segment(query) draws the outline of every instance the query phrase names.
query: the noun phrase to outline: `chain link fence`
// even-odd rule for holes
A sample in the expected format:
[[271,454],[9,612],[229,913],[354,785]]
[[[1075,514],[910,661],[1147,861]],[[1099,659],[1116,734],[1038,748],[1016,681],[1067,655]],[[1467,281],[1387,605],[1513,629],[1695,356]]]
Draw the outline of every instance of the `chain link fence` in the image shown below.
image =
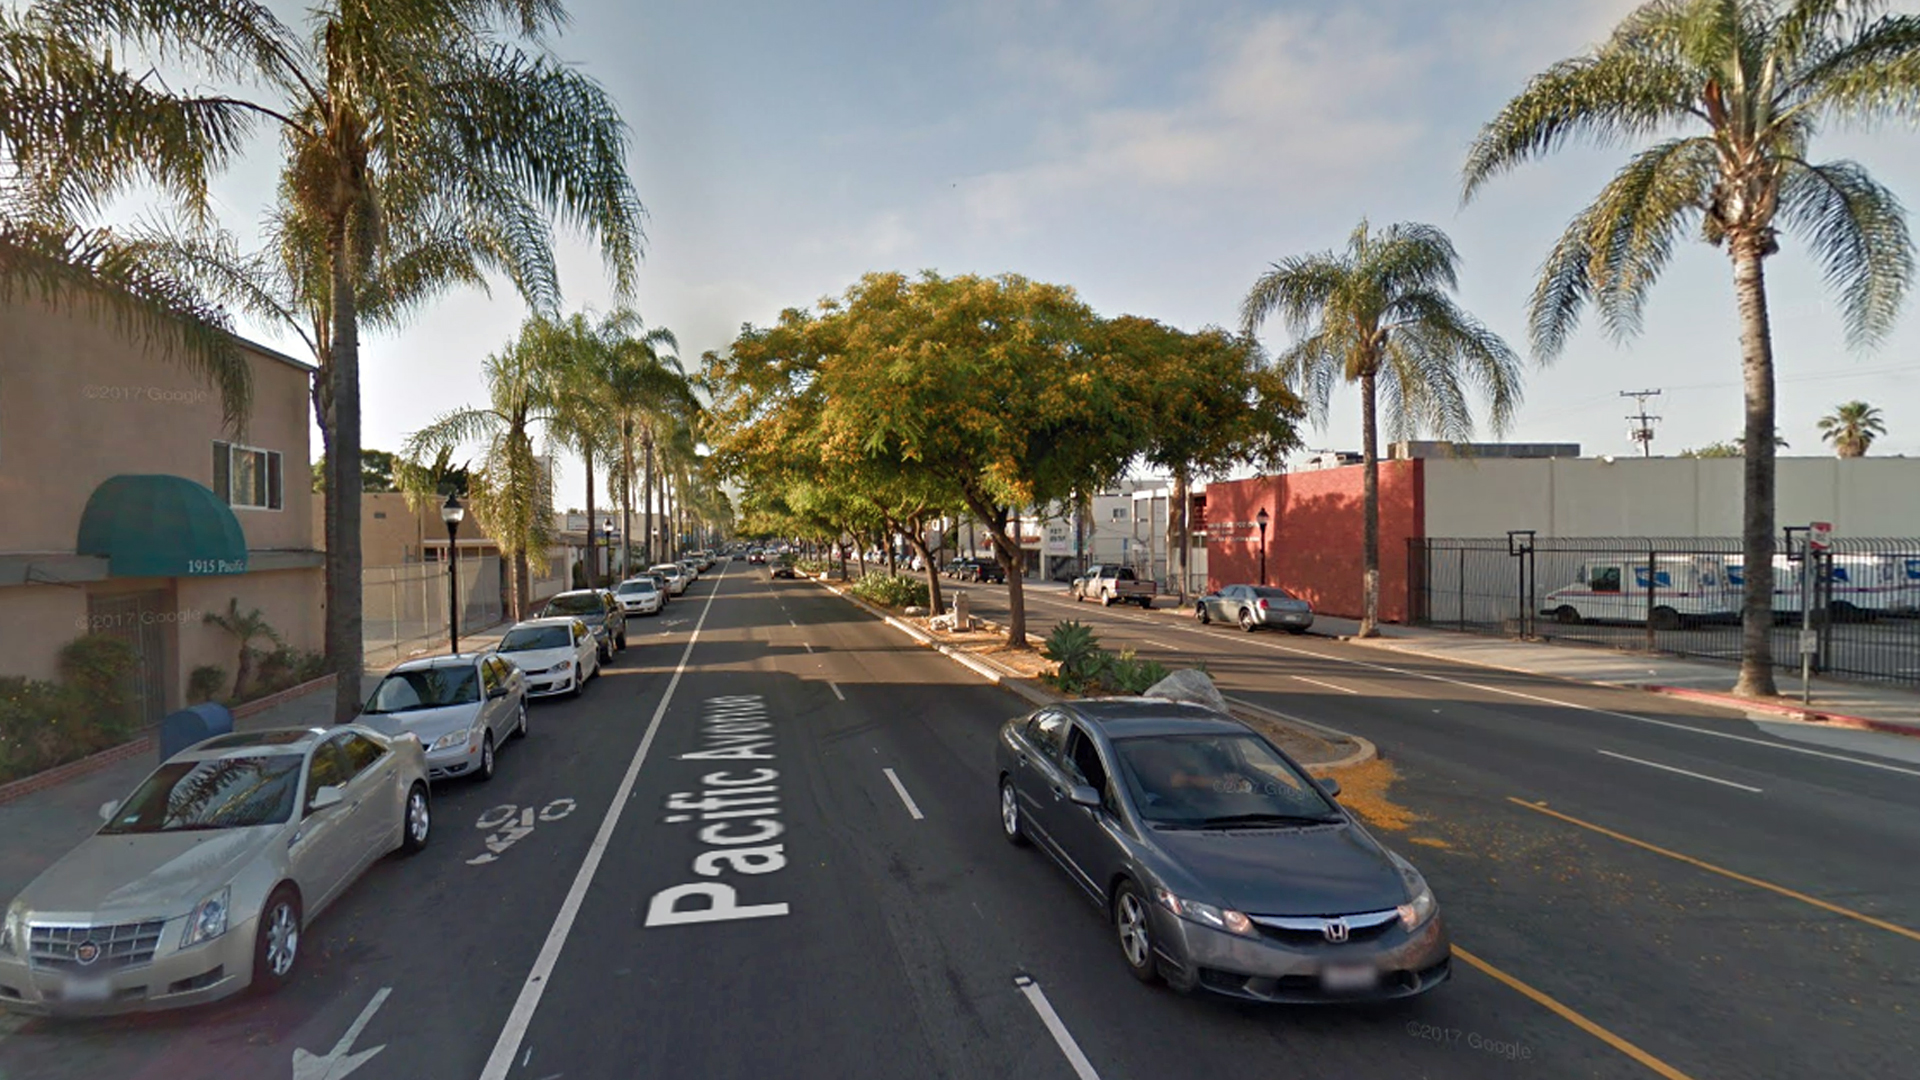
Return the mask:
[[[1741,541],[1736,538],[1540,538],[1521,532],[1494,538],[1430,538],[1409,540],[1409,611],[1414,625],[1733,661],[1741,659],[1741,608],[1745,579]],[[1799,669],[1803,646],[1811,651],[1813,671],[1920,685],[1920,539],[1836,538],[1828,550],[1807,553],[1803,538],[1780,544],[1775,558],[1773,656],[1778,666]]]
[[[415,649],[437,645],[444,648],[449,629],[447,564],[433,562],[363,568],[363,635],[369,665],[381,666],[402,661]],[[465,634],[498,624],[505,617],[502,564],[497,555],[458,559],[460,627]]]

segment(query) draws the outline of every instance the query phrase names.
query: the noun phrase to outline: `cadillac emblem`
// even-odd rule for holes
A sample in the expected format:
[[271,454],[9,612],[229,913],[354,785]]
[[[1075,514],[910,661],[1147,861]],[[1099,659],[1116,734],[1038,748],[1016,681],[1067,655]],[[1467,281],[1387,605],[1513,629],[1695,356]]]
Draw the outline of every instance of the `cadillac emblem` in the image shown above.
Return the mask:
[[75,948],[74,957],[80,965],[91,965],[101,956],[101,948],[90,940],[82,943]]

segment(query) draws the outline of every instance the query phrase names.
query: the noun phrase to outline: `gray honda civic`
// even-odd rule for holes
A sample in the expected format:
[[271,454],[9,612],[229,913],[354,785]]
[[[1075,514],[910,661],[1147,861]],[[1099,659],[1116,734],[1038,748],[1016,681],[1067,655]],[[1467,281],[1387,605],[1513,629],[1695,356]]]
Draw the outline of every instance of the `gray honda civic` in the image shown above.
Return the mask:
[[1249,1000],[1297,1004],[1407,998],[1431,990],[1450,977],[1450,942],[1432,891],[1412,864],[1381,845],[1335,801],[1337,782],[1315,780],[1287,755],[1240,721],[1199,705],[1156,699],[1075,700],[1006,722],[996,746],[1001,825],[1009,842],[1040,846],[1107,915],[1128,969],[1143,982],[1162,978],[1177,990],[1203,989]]

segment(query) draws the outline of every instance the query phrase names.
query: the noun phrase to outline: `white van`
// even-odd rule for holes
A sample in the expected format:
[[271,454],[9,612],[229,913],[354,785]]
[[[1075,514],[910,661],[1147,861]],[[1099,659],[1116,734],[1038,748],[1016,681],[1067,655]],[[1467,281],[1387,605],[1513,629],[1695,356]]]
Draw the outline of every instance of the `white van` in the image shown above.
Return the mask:
[[[1650,565],[1645,561],[1624,557],[1589,559],[1582,564],[1573,583],[1548,594],[1540,613],[1563,623],[1596,622],[1648,623]],[[1730,618],[1739,611],[1739,592],[1729,584],[1727,569],[1718,559],[1694,555],[1659,556],[1652,565],[1652,625],[1657,629],[1674,629],[1686,623]]]

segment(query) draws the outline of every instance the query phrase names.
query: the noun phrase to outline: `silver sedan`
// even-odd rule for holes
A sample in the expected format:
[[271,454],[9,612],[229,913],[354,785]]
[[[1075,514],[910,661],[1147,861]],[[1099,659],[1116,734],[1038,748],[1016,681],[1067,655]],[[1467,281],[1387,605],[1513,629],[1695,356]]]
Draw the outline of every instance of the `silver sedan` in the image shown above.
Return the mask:
[[424,750],[412,734],[392,738],[358,724],[326,729],[280,729],[216,736],[169,758],[123,801],[103,805],[104,827],[34,879],[7,908],[0,930],[0,1009],[39,1015],[98,1015],[189,1006],[227,997],[252,985],[274,990],[293,978],[304,929],[376,861],[397,848],[413,853],[427,845],[431,820]]
[[1203,624],[1219,621],[1232,623],[1247,631],[1265,627],[1283,628],[1294,634],[1303,633],[1313,625],[1314,614],[1310,603],[1279,587],[1237,584],[1226,586],[1199,599],[1195,606],[1195,617]]

